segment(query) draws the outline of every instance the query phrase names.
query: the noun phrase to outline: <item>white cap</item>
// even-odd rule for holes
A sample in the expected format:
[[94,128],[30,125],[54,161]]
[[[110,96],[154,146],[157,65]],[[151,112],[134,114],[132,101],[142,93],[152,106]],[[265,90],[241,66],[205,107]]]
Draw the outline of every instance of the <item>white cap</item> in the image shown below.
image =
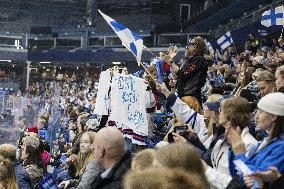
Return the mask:
[[260,99],[257,105],[259,109],[260,109],[268,113],[278,116],[284,116],[284,93],[278,92],[274,92],[276,93],[270,93],[266,95]]

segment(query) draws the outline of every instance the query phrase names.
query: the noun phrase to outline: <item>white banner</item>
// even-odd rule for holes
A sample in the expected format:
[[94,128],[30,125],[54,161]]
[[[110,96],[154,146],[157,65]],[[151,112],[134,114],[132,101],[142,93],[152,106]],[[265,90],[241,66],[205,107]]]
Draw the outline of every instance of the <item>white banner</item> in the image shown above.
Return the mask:
[[143,79],[130,75],[126,75],[115,73],[112,79],[111,92],[111,112],[109,120],[117,121],[125,125],[134,132],[141,133],[148,135],[148,126],[146,108],[146,85]]
[[111,75],[109,70],[101,72],[98,86],[98,90],[95,107],[95,113],[99,115],[108,115],[109,105],[109,99],[108,94],[110,85]]

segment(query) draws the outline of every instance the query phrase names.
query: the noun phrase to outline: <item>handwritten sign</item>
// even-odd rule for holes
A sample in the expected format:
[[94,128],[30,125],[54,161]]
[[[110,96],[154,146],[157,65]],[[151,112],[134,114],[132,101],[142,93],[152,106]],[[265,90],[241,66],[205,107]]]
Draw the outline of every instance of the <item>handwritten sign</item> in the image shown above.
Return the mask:
[[143,80],[139,78],[135,77],[131,75],[126,75],[115,73],[112,80],[111,91],[111,109],[110,120],[118,121],[124,124],[129,128],[136,132],[142,133],[148,135],[148,126],[146,110],[146,86]]
[[111,78],[110,71],[109,70],[101,72],[98,86],[98,90],[95,107],[95,113],[99,115],[108,115],[109,105],[109,98],[108,94],[110,85]]

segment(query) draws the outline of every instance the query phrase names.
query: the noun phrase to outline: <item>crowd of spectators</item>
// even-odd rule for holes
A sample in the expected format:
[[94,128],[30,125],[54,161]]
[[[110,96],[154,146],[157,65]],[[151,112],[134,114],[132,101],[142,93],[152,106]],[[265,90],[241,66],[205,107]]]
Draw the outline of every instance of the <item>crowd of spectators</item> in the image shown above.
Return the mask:
[[[146,139],[145,145],[129,144],[119,129],[115,128],[115,123],[106,116],[97,115],[95,109],[97,90],[97,82],[87,74],[81,79],[69,77],[65,80],[41,81],[30,86],[29,95],[42,97],[44,103],[35,123],[29,122],[23,132],[17,146],[6,144],[0,144],[0,189],[5,188],[12,189],[49,188],[53,187],[87,189],[170,189],[177,188],[184,189],[199,188],[203,189],[216,188],[220,189],[277,188],[284,185],[283,175],[284,171],[284,93],[284,55],[282,38],[269,45],[260,42],[251,35],[243,51],[239,54],[232,46],[222,52],[208,52],[204,39],[196,36],[186,47],[186,52],[182,60],[175,60],[176,50],[170,47],[166,53],[161,53],[159,59],[163,61],[163,75],[159,75],[154,61],[150,63],[148,69],[154,78],[141,74],[155,98],[155,106],[151,109],[155,117],[149,125],[152,135]],[[59,125],[54,124],[55,111],[60,112]],[[50,137],[54,134],[49,132],[55,127],[55,138]],[[24,117],[28,117],[28,111],[33,108],[29,106]]]

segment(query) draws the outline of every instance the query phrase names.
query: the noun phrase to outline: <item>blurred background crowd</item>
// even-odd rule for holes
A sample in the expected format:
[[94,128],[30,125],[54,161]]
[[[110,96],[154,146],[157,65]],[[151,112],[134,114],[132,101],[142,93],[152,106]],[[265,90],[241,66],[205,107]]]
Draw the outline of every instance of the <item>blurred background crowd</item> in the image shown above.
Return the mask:
[[[257,1],[254,7],[245,1],[164,1],[124,1],[119,3],[115,0],[79,2],[75,0],[63,1],[48,0],[42,8],[42,2],[29,0],[21,2],[13,1],[2,1],[0,20],[0,30],[5,32],[0,37],[1,46],[0,75],[0,189],[30,189],[34,188],[47,189],[67,188],[88,189],[209,189],[282,188],[284,168],[284,49],[283,29],[277,26],[264,30],[260,26],[259,19],[263,11],[283,3],[282,1]],[[100,115],[95,111],[100,74],[106,70],[126,75],[131,74],[144,80],[153,99],[145,108],[148,116],[149,136],[139,136],[141,144],[135,144],[124,135],[131,135],[132,130],[122,131],[116,128],[116,120],[110,120],[108,115]],[[149,47],[142,56],[143,63],[149,73],[137,65],[130,53],[120,47],[121,43],[116,36],[109,35],[104,22],[96,13],[97,8],[135,28],[139,28],[145,44]],[[234,41],[227,48],[221,49],[217,46],[216,39],[230,30]],[[38,24],[39,20],[47,20],[44,32],[38,27],[28,34],[26,29]],[[63,17],[52,18],[59,12],[63,15],[70,11],[70,19]],[[47,7],[51,10],[47,15],[39,10]],[[12,15],[9,11],[9,5],[17,7]],[[22,11],[23,15],[22,21],[18,15]],[[34,7],[38,11],[28,11]],[[178,17],[174,11],[180,12]],[[47,27],[53,28],[51,33]]]

